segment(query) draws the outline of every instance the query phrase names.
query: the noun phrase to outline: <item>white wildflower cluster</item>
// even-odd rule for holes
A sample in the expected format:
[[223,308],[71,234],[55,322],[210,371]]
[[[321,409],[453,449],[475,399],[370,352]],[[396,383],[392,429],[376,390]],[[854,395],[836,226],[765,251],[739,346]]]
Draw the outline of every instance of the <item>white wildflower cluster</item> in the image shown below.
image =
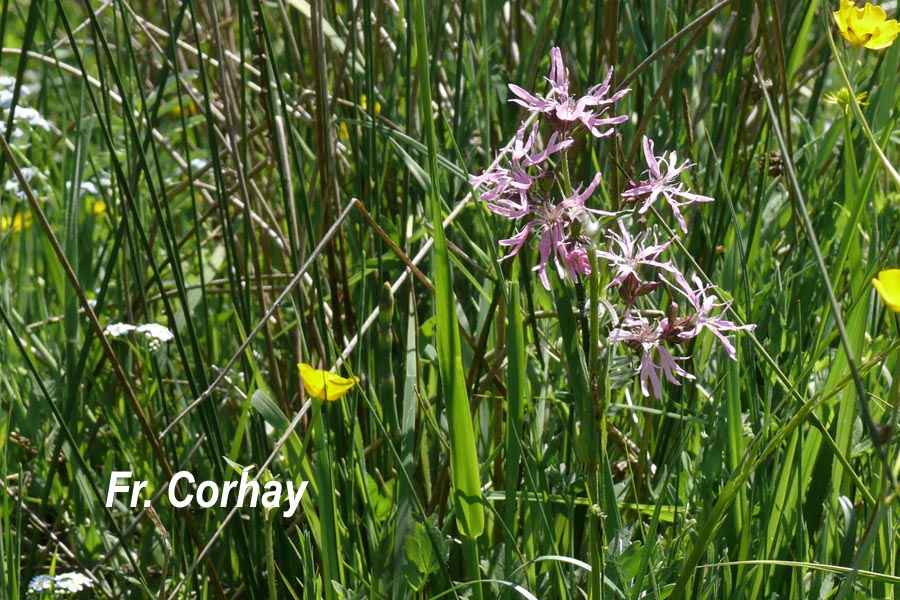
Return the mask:
[[[81,181],[79,187],[79,197],[86,195],[96,197],[100,195],[99,189],[96,184],[90,181]],[[65,185],[66,185],[66,191],[71,190],[72,185],[72,181],[67,181]]]
[[[36,196],[40,196],[39,189],[43,186],[46,181],[46,176],[33,167],[25,167],[20,170],[23,177]],[[12,194],[21,201],[25,201],[27,197],[23,189],[17,176],[13,176],[4,183],[4,191],[8,194]]]
[[[4,108],[8,108],[11,106],[13,91],[16,81],[15,77],[5,76],[0,76],[0,107]],[[31,94],[31,90],[28,86],[24,85],[21,87],[20,94],[23,96],[27,96]]]
[[[15,125],[12,136],[12,141],[21,141],[27,132],[40,129],[50,132],[53,124],[43,117],[40,112],[33,108],[17,104],[14,114]],[[9,112],[12,107],[13,91],[15,84],[15,78],[8,76],[0,76],[0,134],[6,135],[6,127],[9,116]],[[20,98],[30,95],[30,89],[23,85],[20,89]]]
[[51,577],[48,575],[38,575],[31,580],[28,586],[28,597],[34,597],[39,596],[44,592],[52,592],[53,597],[66,597],[84,590],[93,587],[93,583],[89,577],[77,572],[70,572]]
[[[26,125],[33,129],[41,128],[45,131],[50,131],[53,125],[41,115],[40,112],[33,108],[24,106],[17,106],[14,115],[14,120],[17,126]],[[13,136],[16,137],[18,130]]]
[[173,332],[166,327],[156,323],[152,323],[138,326],[122,323],[114,323],[106,326],[104,333],[109,336],[114,337],[122,337],[127,335],[132,332],[142,333],[147,340],[150,349],[155,350],[159,348],[161,344],[170,342],[175,339]]
[[162,325],[154,323],[138,326],[136,332],[143,333],[148,340],[151,349],[156,349],[163,343],[167,343],[174,340],[174,334],[166,327]]

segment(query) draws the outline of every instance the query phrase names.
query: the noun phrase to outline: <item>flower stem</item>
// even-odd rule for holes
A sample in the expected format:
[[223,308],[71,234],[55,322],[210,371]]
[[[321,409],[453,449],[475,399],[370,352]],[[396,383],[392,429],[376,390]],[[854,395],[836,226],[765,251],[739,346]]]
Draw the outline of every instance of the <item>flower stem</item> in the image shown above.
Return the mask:
[[900,175],[885,154],[868,125],[855,94],[855,89],[846,71],[840,54],[834,42],[830,29],[827,29],[828,35],[828,41],[831,48],[839,76],[848,90],[848,97],[850,109],[872,149],[896,185],[900,188]]
[[275,573],[275,566],[273,542],[273,515],[267,514],[265,518],[265,543],[266,549],[267,581],[269,593],[269,597],[276,599],[277,595]]
[[572,189],[569,171],[568,160],[568,149],[564,149],[561,153],[561,168],[563,180],[563,184],[565,197],[570,197],[572,194]]
[[596,250],[592,245],[588,253],[590,263],[589,286],[589,334],[590,344],[588,365],[589,369],[591,405],[593,409],[594,423],[600,431],[599,449],[596,448],[597,436],[591,436],[591,441],[595,447],[590,452],[590,463],[586,465],[588,473],[588,491],[590,503],[591,567],[591,590],[590,597],[595,600],[603,597],[603,579],[605,575],[605,552],[606,544],[602,518],[605,500],[598,476],[598,467],[602,469],[606,461],[607,427],[606,415],[609,396],[608,379],[605,372],[606,355],[600,353],[600,282]]

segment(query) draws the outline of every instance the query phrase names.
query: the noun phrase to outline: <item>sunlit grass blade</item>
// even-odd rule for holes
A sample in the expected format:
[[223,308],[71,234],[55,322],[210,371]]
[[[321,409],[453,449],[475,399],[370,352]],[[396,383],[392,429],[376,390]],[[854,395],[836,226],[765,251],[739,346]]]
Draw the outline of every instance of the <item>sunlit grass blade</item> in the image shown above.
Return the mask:
[[[423,0],[415,0],[416,59],[418,64],[420,109],[425,134],[427,166],[431,181],[429,200],[431,221],[434,225],[434,261],[435,309],[438,329],[437,340],[443,398],[448,411],[451,473],[457,510],[457,518],[462,534],[471,540],[479,537],[484,530],[484,519],[480,478],[480,464],[476,453],[474,433],[465,383],[465,374],[461,360],[460,341],[447,245],[441,225],[442,215],[440,196],[440,179],[437,161],[438,150],[435,137],[431,102],[429,62],[424,4]],[[468,567],[474,566],[470,559]]]

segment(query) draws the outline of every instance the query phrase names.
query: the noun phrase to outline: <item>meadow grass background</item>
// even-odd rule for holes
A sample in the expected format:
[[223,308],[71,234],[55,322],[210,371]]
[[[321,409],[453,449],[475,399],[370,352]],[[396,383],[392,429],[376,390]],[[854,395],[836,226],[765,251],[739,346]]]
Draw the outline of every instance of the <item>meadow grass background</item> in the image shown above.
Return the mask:
[[[23,123],[0,160],[0,218],[0,598],[20,598],[33,575],[80,571],[96,580],[84,597],[259,598],[792,598],[896,598],[899,593],[896,487],[897,328],[869,284],[875,272],[898,264],[898,191],[873,143],[897,166],[900,43],[880,52],[850,48],[832,29],[833,2],[734,1],[536,2],[460,1],[93,2],[9,0],[0,7],[1,69],[10,104],[36,109],[53,125],[48,130]],[[617,85],[633,88],[615,110],[630,117],[613,138],[583,144],[575,170],[604,172],[604,185],[590,203],[601,209],[643,168],[638,151],[642,133],[695,162],[691,188],[718,201],[693,208],[677,262],[703,271],[755,331],[738,335],[736,363],[704,336],[691,349],[696,382],[666,387],[662,400],[643,399],[626,355],[612,366],[607,455],[578,456],[578,440],[598,424],[577,419],[578,385],[566,367],[566,340],[580,337],[584,290],[569,286],[576,321],[561,329],[553,298],[533,276],[534,252],[497,264],[510,225],[475,200],[467,176],[483,171],[514,133],[524,112],[507,102],[507,82],[543,93],[553,45],[561,47],[576,90],[583,91],[614,65]],[[124,504],[104,505],[111,470],[132,470],[158,496],[173,471],[190,470],[199,481],[235,479],[250,464],[283,481],[311,481],[301,514],[290,519],[258,509],[178,511],[157,496],[153,516]],[[447,395],[439,377],[440,339],[451,339],[449,321],[434,318],[440,303],[458,319],[460,370],[443,379],[462,382],[473,420],[476,453],[459,455],[483,487],[481,536],[462,533],[449,468],[452,438]],[[335,403],[306,402],[295,364],[300,360],[360,376],[360,386]],[[166,324],[176,340],[152,350],[142,337],[103,340],[101,328],[113,322]],[[871,137],[848,106],[824,101],[848,84],[868,96],[861,110]],[[851,373],[856,366],[877,437],[873,439]],[[591,476],[603,492],[600,507],[587,501]],[[36,169],[28,193],[18,180],[26,166]],[[446,236],[446,253],[432,251],[436,229]]]

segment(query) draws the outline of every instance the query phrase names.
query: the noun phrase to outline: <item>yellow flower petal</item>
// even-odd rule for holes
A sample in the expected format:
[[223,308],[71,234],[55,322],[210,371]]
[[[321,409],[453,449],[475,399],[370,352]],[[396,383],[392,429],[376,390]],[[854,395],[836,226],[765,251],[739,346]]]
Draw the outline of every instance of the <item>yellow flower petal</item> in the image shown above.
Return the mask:
[[301,379],[307,394],[312,397],[322,400],[336,401],[349,391],[358,382],[358,378],[345,378],[328,371],[317,369],[305,363],[298,363]]
[[108,212],[108,208],[105,202],[101,200],[94,200],[91,206],[92,210],[92,214],[96,216],[103,216]]
[[[367,98],[366,94],[361,94],[360,99],[360,105],[364,111],[368,111],[369,109]],[[381,104],[377,99],[374,104],[375,115],[381,115]]]
[[883,8],[867,2],[864,8],[859,8],[850,0],[841,0],[841,8],[832,14],[841,35],[853,45],[860,45],[870,49],[882,49],[890,46],[900,33],[900,23],[893,19],[887,19],[887,15]]
[[875,32],[870,40],[864,46],[871,49],[881,49],[889,47],[900,34],[900,22],[892,19],[884,22]]
[[[187,116],[191,116],[197,113],[197,108],[195,104],[191,101],[184,103],[184,114]],[[182,114],[182,106],[179,104],[175,104],[172,110],[172,115],[179,118]]]
[[892,311],[896,313],[900,313],[900,269],[890,269],[879,272],[876,278],[872,279],[872,283],[886,306]]
[[20,233],[25,229],[30,228],[33,224],[33,218],[31,212],[25,212],[23,217],[23,212],[17,212],[14,217],[3,216],[0,220],[0,231],[5,232],[11,229],[13,233]]

